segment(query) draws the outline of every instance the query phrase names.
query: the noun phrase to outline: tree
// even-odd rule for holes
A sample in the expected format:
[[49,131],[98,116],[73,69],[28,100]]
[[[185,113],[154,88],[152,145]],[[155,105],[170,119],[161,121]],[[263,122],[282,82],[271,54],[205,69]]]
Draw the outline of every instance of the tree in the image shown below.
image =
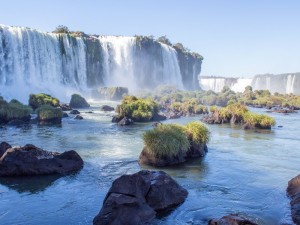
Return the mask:
[[167,45],[172,46],[172,44],[169,39],[168,39],[166,35],[160,37],[156,40],[159,42],[163,43]]
[[66,33],[70,33],[70,31],[68,27],[63,25],[60,25],[56,27],[56,29],[52,32],[55,33],[59,33],[57,34]]

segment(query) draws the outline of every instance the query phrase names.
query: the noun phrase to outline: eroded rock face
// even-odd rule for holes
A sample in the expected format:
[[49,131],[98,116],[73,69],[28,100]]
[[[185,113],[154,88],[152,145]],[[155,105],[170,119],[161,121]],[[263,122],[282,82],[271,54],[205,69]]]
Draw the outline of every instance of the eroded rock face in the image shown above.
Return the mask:
[[103,204],[102,208],[99,213],[94,219],[93,224],[96,225],[111,225],[128,224],[133,225],[146,224],[155,218],[157,212],[164,212],[183,203],[188,194],[186,190],[179,185],[169,176],[165,172],[149,171],[144,170],[131,175],[124,175],[120,177],[113,182],[112,186],[108,192]]
[[20,176],[35,175],[58,174],[66,174],[81,169],[83,166],[83,161],[79,155],[73,150],[62,153],[46,151],[37,147],[33,145],[28,144],[23,147],[15,147],[6,149],[6,150],[0,159],[0,176]]
[[243,217],[236,215],[232,214],[223,217],[219,219],[214,219],[209,221],[208,225],[258,225],[258,224],[251,221]]
[[288,195],[291,199],[290,203],[291,207],[291,212],[293,221],[296,225],[300,225],[300,173],[299,175],[295,177],[288,182],[287,193]]

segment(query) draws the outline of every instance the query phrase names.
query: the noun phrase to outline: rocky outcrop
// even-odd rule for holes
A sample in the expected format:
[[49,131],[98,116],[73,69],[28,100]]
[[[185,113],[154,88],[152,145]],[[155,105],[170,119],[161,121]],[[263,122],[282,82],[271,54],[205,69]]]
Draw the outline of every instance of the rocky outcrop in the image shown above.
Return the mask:
[[208,225],[258,225],[258,224],[251,221],[241,216],[236,215],[232,214],[225,216],[219,219],[214,219],[209,221]]
[[73,118],[77,120],[82,120],[84,118],[82,116],[78,115],[77,115]]
[[72,110],[71,110],[70,114],[77,115],[81,113],[77,110],[75,109],[74,109]]
[[95,97],[97,97],[101,99],[112,100],[120,100],[122,99],[124,95],[128,95],[128,88],[124,87],[100,87],[102,88],[98,88],[97,91],[94,92]]
[[300,225],[300,173],[299,175],[295,177],[288,182],[287,193],[288,195],[291,199],[290,203],[291,207],[291,212],[293,221],[296,225]]
[[[83,161],[79,155],[73,150],[62,153],[46,151],[37,147],[33,145],[28,144],[23,147],[18,147],[8,148],[3,154],[0,159],[0,176],[19,176],[36,175],[59,174],[66,174],[81,169],[83,166]],[[5,144],[1,144],[1,146],[7,146],[3,148],[9,147]]]
[[93,225],[113,225],[128,224],[133,225],[146,224],[155,218],[157,213],[165,212],[175,207],[184,202],[188,194],[186,190],[179,185],[169,176],[165,173],[160,171],[146,171],[144,170],[131,175],[123,175],[114,181],[104,200],[102,208],[97,216],[93,220]]
[[90,107],[90,106],[86,100],[81,96],[78,94],[73,94],[71,97],[71,98],[69,106],[72,108],[86,108]]
[[125,117],[118,122],[116,123],[120,126],[125,126],[133,124],[134,122],[131,118]]
[[70,104],[60,104],[60,106],[59,106],[62,111],[70,111],[73,109],[68,105]]

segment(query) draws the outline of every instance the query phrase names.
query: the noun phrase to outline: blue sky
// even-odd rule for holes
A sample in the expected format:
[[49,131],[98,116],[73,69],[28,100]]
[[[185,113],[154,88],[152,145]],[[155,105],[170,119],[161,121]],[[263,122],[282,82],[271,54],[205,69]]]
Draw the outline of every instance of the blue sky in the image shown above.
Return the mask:
[[153,0],[149,1],[143,0],[109,0],[105,1],[97,0],[0,0],[1,9],[0,18],[0,24],[31,27],[44,31],[52,31],[57,26],[61,24],[68,26],[72,30],[78,30],[93,34],[124,35],[133,35],[137,34],[158,36],[166,35],[173,43],[180,42],[190,49],[199,53],[204,56],[202,75],[244,76],[245,77],[265,73],[271,73],[300,72],[300,0],[294,0],[180,0]]

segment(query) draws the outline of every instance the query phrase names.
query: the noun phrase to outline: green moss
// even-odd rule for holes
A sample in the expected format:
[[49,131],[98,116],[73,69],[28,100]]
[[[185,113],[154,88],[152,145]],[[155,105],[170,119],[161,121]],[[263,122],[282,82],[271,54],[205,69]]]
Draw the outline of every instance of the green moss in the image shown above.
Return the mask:
[[30,94],[29,99],[29,104],[32,108],[34,110],[41,106],[46,104],[50,105],[54,107],[58,107],[60,102],[59,101],[58,99],[53,97],[50,95],[42,93],[38,94]]
[[203,123],[196,121],[192,122],[191,122],[186,125],[185,130],[188,136],[191,141],[197,144],[203,143],[207,143],[209,140],[210,133],[208,129]]
[[90,106],[84,98],[78,94],[73,94],[71,97],[70,104],[69,102],[70,107],[75,108],[85,108],[90,107]]
[[190,145],[189,141],[185,133],[185,129],[183,126],[172,124],[167,124],[165,125],[161,125],[153,129],[146,132],[143,136],[146,151],[149,153],[159,157],[170,156],[176,156],[180,151],[185,152],[189,149]]
[[62,116],[62,112],[61,109],[52,107],[53,106],[47,105],[41,105],[36,111],[38,118],[39,121],[46,121],[57,120],[61,120]]

